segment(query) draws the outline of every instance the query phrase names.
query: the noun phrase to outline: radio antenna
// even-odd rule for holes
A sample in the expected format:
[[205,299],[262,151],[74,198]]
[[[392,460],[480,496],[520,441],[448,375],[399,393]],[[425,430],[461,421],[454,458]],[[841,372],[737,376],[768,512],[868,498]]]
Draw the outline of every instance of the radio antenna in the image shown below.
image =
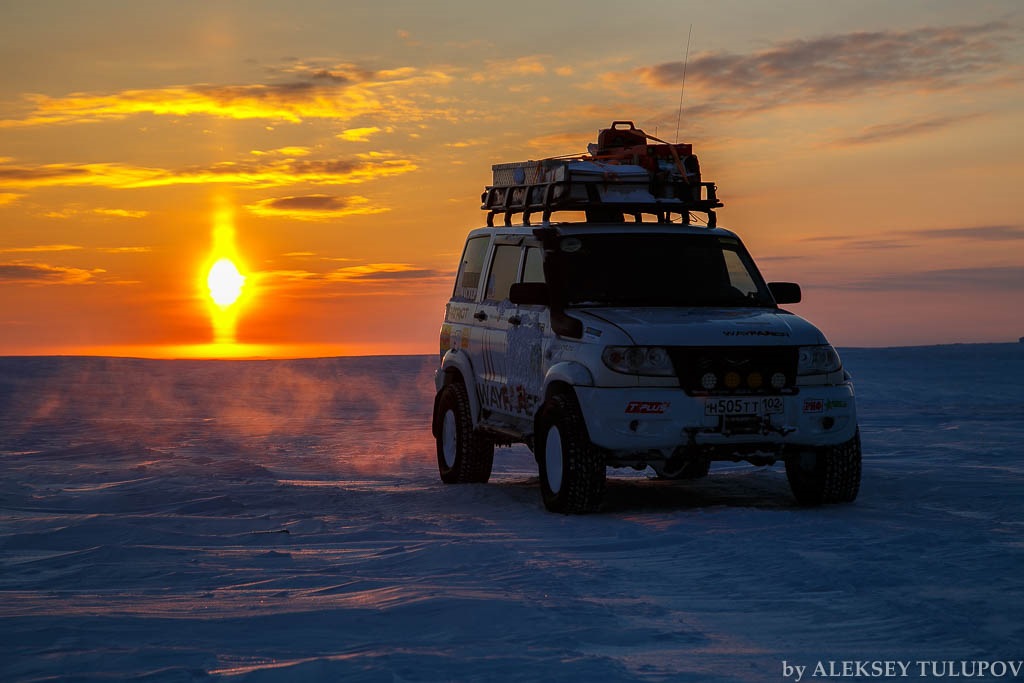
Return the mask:
[[692,22],[689,28],[684,60],[684,65],[677,117],[677,122],[674,142],[678,143],[679,133],[683,103],[683,99],[685,88],[686,73],[688,61],[688,56],[690,45],[690,39],[692,35]]

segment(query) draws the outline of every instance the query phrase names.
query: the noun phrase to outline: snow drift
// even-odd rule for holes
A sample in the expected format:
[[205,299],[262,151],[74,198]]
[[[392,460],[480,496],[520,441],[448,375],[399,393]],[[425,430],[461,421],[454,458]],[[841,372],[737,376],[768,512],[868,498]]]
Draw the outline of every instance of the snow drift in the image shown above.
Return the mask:
[[866,467],[857,503],[808,510],[793,503],[782,469],[716,465],[702,482],[663,482],[643,473],[613,471],[604,513],[572,518],[543,511],[532,456],[523,448],[499,449],[490,485],[445,486],[438,481],[429,427],[434,357],[394,357],[280,361],[160,361],[96,358],[0,358],[0,678],[6,681],[107,679],[281,681],[746,681],[783,680],[786,667],[830,660],[1007,660],[1022,657],[1024,565],[1024,344],[845,350],[842,358],[856,380]]

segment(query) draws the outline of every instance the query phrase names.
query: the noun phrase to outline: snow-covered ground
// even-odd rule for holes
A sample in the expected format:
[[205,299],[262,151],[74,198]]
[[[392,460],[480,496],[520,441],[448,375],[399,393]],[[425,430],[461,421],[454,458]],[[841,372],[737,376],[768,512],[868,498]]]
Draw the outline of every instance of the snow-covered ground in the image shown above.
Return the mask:
[[[613,472],[606,512],[590,516],[553,516],[542,507],[532,458],[525,448],[500,449],[490,485],[445,486],[438,480],[429,425],[434,357],[401,357],[282,361],[156,361],[85,358],[1,358],[0,368],[0,681],[111,679],[273,681],[794,681],[790,667],[833,661],[1007,662],[1024,657],[1024,343],[844,351],[842,357],[857,381],[866,466],[860,497],[854,504],[806,510],[793,504],[781,467],[716,466],[703,482],[660,482],[646,474]],[[923,680],[915,663],[909,679]]]

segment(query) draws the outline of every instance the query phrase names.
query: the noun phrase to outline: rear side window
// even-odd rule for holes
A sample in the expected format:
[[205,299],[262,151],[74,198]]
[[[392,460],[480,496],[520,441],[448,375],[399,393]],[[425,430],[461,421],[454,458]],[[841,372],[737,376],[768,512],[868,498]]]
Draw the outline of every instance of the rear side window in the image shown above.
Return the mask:
[[518,275],[521,250],[519,246],[507,245],[499,245],[495,249],[491,267],[488,276],[485,300],[499,302],[508,298],[511,285],[516,282]]
[[489,241],[487,235],[468,240],[463,255],[453,295],[453,299],[475,300],[479,289],[484,259]]

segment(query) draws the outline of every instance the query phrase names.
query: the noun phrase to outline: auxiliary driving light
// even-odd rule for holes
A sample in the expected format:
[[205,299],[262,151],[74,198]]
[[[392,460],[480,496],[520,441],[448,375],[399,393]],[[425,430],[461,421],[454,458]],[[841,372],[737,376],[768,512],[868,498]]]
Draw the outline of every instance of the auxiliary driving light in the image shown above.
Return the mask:
[[728,389],[733,389],[737,388],[740,384],[741,380],[739,373],[735,372],[728,372],[725,377],[725,384]]
[[777,372],[772,375],[771,379],[771,383],[772,387],[777,389],[781,389],[785,386],[786,382],[786,378],[784,374],[785,373]]
[[714,389],[718,382],[717,376],[711,372],[703,374],[701,382],[704,389],[709,390]]

